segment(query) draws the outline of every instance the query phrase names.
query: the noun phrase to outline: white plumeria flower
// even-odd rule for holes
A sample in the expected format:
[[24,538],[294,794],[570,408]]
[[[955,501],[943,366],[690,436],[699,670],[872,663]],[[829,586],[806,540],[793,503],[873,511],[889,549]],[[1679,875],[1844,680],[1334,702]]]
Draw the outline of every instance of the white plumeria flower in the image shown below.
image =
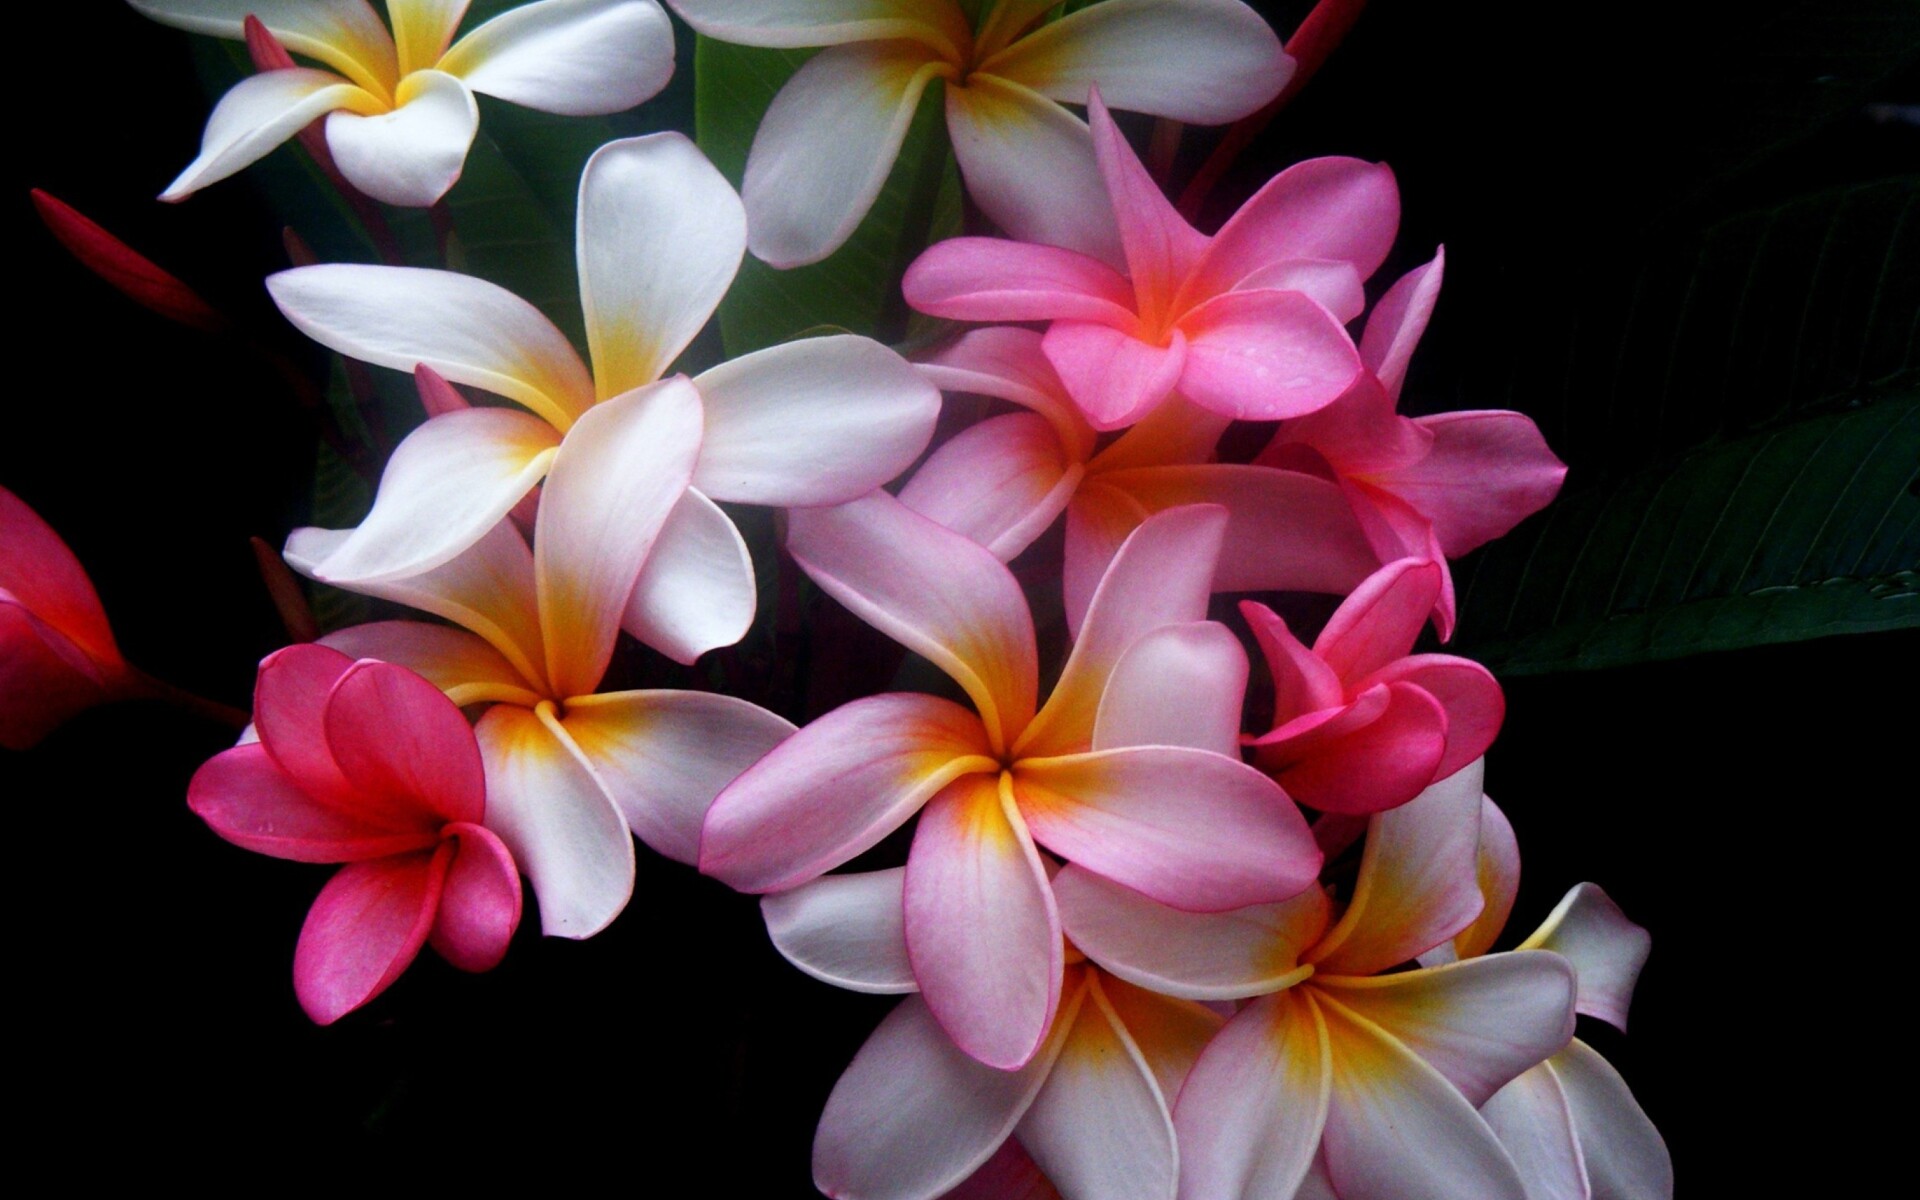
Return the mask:
[[[357,590],[409,579],[448,563],[482,538],[546,476],[564,447],[594,436],[590,415],[659,383],[726,294],[745,251],[746,228],[740,198],[692,142],[673,132],[603,145],[583,171],[578,206],[577,253],[591,370],[557,327],[524,300],[489,282],[447,271],[334,263],[291,270],[269,278],[268,290],[285,315],[307,335],[344,355],[396,370],[428,372],[505,397],[521,407],[460,407],[429,418],[397,447],[383,475],[372,510],[359,527],[310,557],[313,577]],[[695,417],[686,446],[660,434],[598,468],[618,474],[671,479],[680,453],[692,463],[690,477],[677,484],[640,576],[613,581],[627,631],[682,663],[743,636],[755,613],[756,586],[747,546],[717,501],[788,507],[835,505],[855,499],[901,473],[928,445],[939,410],[939,392],[899,355],[869,338],[840,334],[771,347],[716,366],[681,384]]]
[[849,238],[883,186],[926,86],[943,79],[948,131],[970,194],[995,223],[1017,240],[1064,246],[1119,264],[1122,256],[1088,126],[1061,103],[1085,104],[1096,82],[1109,106],[1199,124],[1221,124],[1249,114],[1279,93],[1295,67],[1266,22],[1239,0],[1105,0],[1048,24],[1038,24],[1058,0],[995,0],[975,28],[955,0],[668,0],[698,32],[724,42],[767,47],[830,47],[805,64],[774,99],[750,149],[743,186],[755,256],[781,268],[825,258]]
[[479,123],[475,92],[562,115],[598,115],[629,109],[658,93],[673,73],[674,48],[671,24],[655,0],[540,0],[511,9],[454,40],[469,0],[387,0],[391,32],[365,0],[128,0],[133,8],[156,21],[197,33],[242,39],[247,16],[254,16],[291,52],[316,60],[331,69],[295,68],[267,71],[244,80],[222,98],[208,121],[199,155],[160,197],[171,202],[241,170],[324,115],[327,146],[344,178],[370,197],[395,205],[431,206],[458,180]]

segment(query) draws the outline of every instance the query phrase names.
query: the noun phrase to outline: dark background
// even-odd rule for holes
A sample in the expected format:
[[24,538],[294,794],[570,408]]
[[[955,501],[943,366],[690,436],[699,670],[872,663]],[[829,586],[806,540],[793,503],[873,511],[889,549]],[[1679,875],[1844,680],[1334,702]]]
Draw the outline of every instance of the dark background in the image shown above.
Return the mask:
[[[242,1171],[256,1156],[310,1166],[607,1168],[652,1192],[806,1196],[811,1128],[832,1081],[890,1002],[832,991],[787,968],[767,945],[753,901],[648,855],[628,913],[591,943],[542,940],[531,917],[502,969],[467,978],[426,954],[384,998],[329,1030],[309,1025],[291,995],[290,958],[302,915],[329,871],[251,856],[214,838],[183,806],[186,780],[230,735],[173,712],[139,705],[86,714],[27,755],[0,752],[0,798],[14,815],[14,1090],[35,1128],[18,1142],[34,1157],[50,1131],[100,1139],[103,1158],[132,1145],[147,1166]],[[1618,669],[1506,680],[1509,721],[1489,760],[1488,787],[1517,825],[1527,869],[1513,932],[1527,931],[1575,881],[1598,880],[1655,938],[1628,1038],[1582,1029],[1622,1070],[1669,1141],[1686,1194],[1784,1188],[1872,1155],[1871,1122],[1848,1098],[1854,1073],[1906,1054],[1905,1011],[1875,986],[1900,960],[1911,907],[1881,904],[1913,795],[1913,633],[1826,639]],[[0,440],[0,481],[45,515],[91,569],[128,657],[158,675],[231,703],[245,703],[255,661],[280,641],[244,539],[278,540],[304,517],[314,440],[273,377],[212,341],[137,311],[69,261],[34,220],[25,189],[39,185],[75,204],[319,369],[267,304],[258,280],[283,264],[275,221],[242,175],[175,207],[149,201],[192,155],[206,110],[182,36],[103,3],[77,27],[74,6],[35,6],[14,45],[38,77],[13,121],[5,200],[14,231],[17,378]],[[1718,210],[1920,166],[1920,129],[1849,110],[1758,159],[1740,147],[1778,94],[1754,96],[1752,29],[1794,4],[1620,6],[1375,2],[1349,42],[1222,191],[1229,207],[1284,162],[1326,152],[1385,159],[1400,173],[1407,218],[1384,282],[1448,244],[1448,289],[1408,387],[1413,407],[1474,408],[1468,332],[1576,296],[1611,260]],[[1920,103],[1909,61],[1869,99]],[[1305,5],[1269,4],[1284,31]]]

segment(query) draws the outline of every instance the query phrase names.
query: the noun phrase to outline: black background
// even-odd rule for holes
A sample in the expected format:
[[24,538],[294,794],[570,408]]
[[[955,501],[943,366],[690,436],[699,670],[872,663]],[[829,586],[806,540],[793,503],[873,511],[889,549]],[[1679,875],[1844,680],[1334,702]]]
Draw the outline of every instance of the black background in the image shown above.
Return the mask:
[[[537,1167],[548,1179],[611,1171],[643,1193],[805,1196],[811,1128],[832,1081],[890,1002],[835,992],[788,969],[768,947],[753,900],[644,854],[632,907],[607,933],[584,945],[540,939],[532,914],[502,969],[467,978],[427,954],[384,998],[329,1030],[312,1027],[294,1004],[289,967],[299,921],[329,871],[251,856],[214,838],[183,806],[186,779],[230,735],[185,716],[143,705],[91,712],[24,756],[0,751],[0,798],[13,818],[12,1088],[30,1128],[15,1144],[37,1159],[53,1130],[101,1150],[69,1170],[116,1170],[115,1149],[133,1147],[142,1166],[244,1171],[257,1157],[319,1170],[402,1164],[427,1171]],[[1655,936],[1628,1038],[1586,1030],[1623,1071],[1668,1139],[1687,1195],[1781,1187],[1873,1154],[1872,1119],[1849,1098],[1853,1072],[1907,1057],[1906,1005],[1883,1000],[1913,908],[1882,905],[1913,796],[1913,634],[1880,634],[1757,649],[1645,666],[1506,681],[1510,719],[1488,762],[1488,787],[1517,825],[1527,869],[1513,931],[1528,930],[1573,882],[1598,880]],[[274,379],[210,341],[135,310],[69,261],[33,219],[27,187],[58,193],[318,367],[268,306],[258,279],[282,264],[275,221],[241,176],[174,207],[149,201],[192,155],[206,109],[180,35],[103,4],[34,6],[14,50],[34,79],[14,96],[5,202],[14,233],[12,393],[0,432],[0,478],[59,529],[93,573],[128,657],[156,674],[231,703],[245,703],[255,660],[278,645],[278,626],[254,577],[246,536],[278,541],[303,518],[313,441]],[[1779,4],[1647,6],[1381,3],[1223,193],[1232,204],[1280,164],[1321,152],[1387,159],[1400,174],[1407,219],[1385,281],[1448,243],[1448,289],[1408,391],[1433,407],[1473,407],[1445,350],[1450,323],[1483,321],[1579,287],[1582,271],[1671,220],[1701,132],[1739,121],[1740,31]],[[1724,185],[1713,203],[1914,169],[1917,130],[1850,115]],[[1920,101],[1911,68],[1878,98]],[[1304,5],[1275,4],[1283,30]]]

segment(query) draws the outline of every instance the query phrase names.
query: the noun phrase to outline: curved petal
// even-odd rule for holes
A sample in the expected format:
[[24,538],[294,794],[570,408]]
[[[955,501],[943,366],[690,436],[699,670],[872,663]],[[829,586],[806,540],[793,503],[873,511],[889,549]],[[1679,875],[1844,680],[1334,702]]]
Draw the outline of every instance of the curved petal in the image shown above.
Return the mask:
[[1000,415],[965,429],[933,453],[898,494],[903,505],[989,549],[1001,562],[1011,561],[1047,530],[1065,509],[1084,472],[1079,465],[1067,463],[1054,427],[1040,415],[1025,412]]
[[12,492],[0,486],[0,589],[10,594],[14,602],[66,638],[90,658],[102,664],[119,664],[121,660],[104,609],[82,564],[52,527]]
[[[1332,404],[1283,425],[1265,451],[1255,460],[1265,466],[1299,465],[1310,471],[1322,465],[1338,477],[1361,477],[1370,481],[1383,472],[1421,460],[1431,451],[1434,436],[1417,422],[1397,415],[1394,401],[1378,381],[1366,375]],[[1313,463],[1315,454],[1325,463]]]
[[412,854],[351,864],[337,872],[322,890],[305,919],[295,951],[294,989],[304,1012],[318,1024],[327,1025],[370,1001],[398,978],[413,961],[431,930],[450,855],[441,852]]
[[1509,1154],[1524,1183],[1528,1200],[1591,1200],[1592,1194],[1567,1098],[1551,1066],[1544,1064],[1520,1074],[1479,1108],[1481,1114]]
[[1351,689],[1377,670],[1409,653],[1439,596],[1442,566],[1418,559],[1402,559],[1378,569],[1340,605],[1316,639],[1314,650]]
[[652,690],[594,694],[570,699],[561,724],[640,840],[667,857],[690,864],[698,862],[702,825],[716,796],[744,771],[796,731],[789,722],[742,699],[705,692]]
[[1017,1071],[1042,1048],[1059,1002],[1064,962],[1060,925],[1046,871],[1002,774],[971,775],[955,780],[927,803],[915,831],[903,885],[904,933],[914,976],[934,1018],[964,1052],[990,1066]]
[[670,20],[654,0],[542,0],[507,10],[463,36],[438,64],[441,70],[462,78],[474,91],[542,111],[575,116],[617,113],[650,99],[666,85],[674,70],[674,43]]
[[1069,633],[1077,638],[1096,590],[1118,552],[1130,534],[1151,514],[1127,492],[1104,485],[1096,475],[1084,479],[1068,505],[1062,584],[1062,593]]
[[535,571],[548,679],[559,697],[582,696],[595,690],[606,670],[632,590],[652,545],[687,487],[700,447],[702,414],[698,393],[684,378],[676,377],[598,404],[581,417],[555,457],[543,491],[535,533]]
[[1049,359],[1084,418],[1098,431],[1118,429],[1141,419],[1169,399],[1187,365],[1188,342],[1181,330],[1172,329],[1164,345],[1142,341],[1119,328],[1071,320],[1057,320],[1047,329],[1043,343]]
[[1181,1148],[1181,1195],[1196,1200],[1242,1200],[1246,1197],[1292,1197],[1312,1163],[1328,1113],[1332,1068],[1325,1026],[1312,1001],[1290,990],[1256,1000],[1234,1017],[1200,1057],[1181,1092],[1173,1117]]
[[402,80],[396,92],[396,106],[390,111],[364,115],[353,111],[337,111],[326,119],[327,148],[340,172],[359,192],[391,205],[425,207],[437,202],[458,181],[478,127],[479,109],[472,93],[461,80],[439,71],[417,71]]
[[794,558],[814,582],[867,623],[927,659],[960,684],[978,708],[991,742],[1000,749],[1032,719],[1037,690],[1037,653],[1032,622],[1024,594],[1011,574],[986,549],[910,510],[888,493],[877,491],[855,502],[830,509],[801,509],[790,514],[788,546]]
[[326,740],[343,776],[358,794],[397,813],[411,809],[427,821],[480,823],[485,817],[487,787],[481,758],[467,719],[435,685],[403,667],[376,661],[355,662],[340,676],[327,697],[324,719]]
[[1217,622],[1203,621],[1163,626],[1137,639],[1114,667],[1100,701],[1091,744],[1098,750],[1147,745],[1183,746],[1237,758],[1241,716],[1249,672],[1248,656],[1232,632]]
[[1266,606],[1252,601],[1242,601],[1238,608],[1263,655],[1274,687],[1273,711],[1277,729],[1303,715],[1331,709],[1347,704],[1347,700],[1339,679],[1329,667],[1294,635],[1283,618]]
[[904,867],[884,871],[824,876],[785,892],[767,895],[761,901],[762,914],[774,945],[786,959],[808,975],[834,986],[873,994],[902,994],[919,990],[905,942],[903,898]]
[[73,716],[113,697],[93,664],[80,649],[0,588],[0,745],[12,750],[27,750]]
[[682,134],[670,132],[607,143],[593,154],[582,175],[578,198],[576,255],[590,355],[599,397],[605,400],[658,380],[709,319],[736,275],[747,241],[746,215],[738,194],[698,148]]
[[700,846],[700,870],[744,892],[778,891],[806,882],[870,847],[913,815],[929,798],[961,774],[999,769],[987,750],[978,717],[956,704],[920,694],[886,694],[855,701],[812,722],[767,754],[721,792],[708,813]]
[[1072,1007],[1064,1008],[1048,1043],[1019,1071],[1001,1071],[969,1057],[945,1035],[921,996],[906,999],[883,1020],[836,1083],[823,1112],[813,1145],[813,1181],[827,1195],[868,1200],[926,1200],[963,1180],[990,1157],[1011,1132],[1047,1076],[1071,1026]]
[[1350,263],[1325,260],[1301,259],[1278,262],[1253,272],[1240,281],[1235,290],[1270,290],[1302,293],[1330,312],[1343,324],[1354,321],[1365,309],[1364,281]]
[[375,659],[403,666],[429,680],[459,706],[493,700],[533,707],[541,698],[506,658],[485,640],[465,630],[439,624],[414,621],[386,621],[353,626],[325,635],[317,644],[340,652],[350,659]]
[[352,264],[325,264],[289,270],[269,277],[265,286],[284,315],[307,336],[348,357],[410,373],[423,363],[451,382],[482,388],[522,404],[562,430],[595,401],[591,377],[563,333],[524,300],[491,283],[445,271]]
[[504,958],[522,913],[522,899],[519,872],[505,844],[491,831],[476,825],[456,825],[448,830],[457,849],[448,870],[430,938],[433,948],[455,968],[473,973],[491,970]]
[[1588,1046],[1576,1039],[1549,1063],[1565,1091],[1596,1200],[1672,1200],[1673,1173],[1669,1149],[1616,1070]]
[[349,107],[368,112],[380,111],[380,103],[367,91],[328,72],[303,68],[291,68],[252,75],[230,89],[215,107],[203,134],[199,154],[160,195],[161,200],[177,201],[254,163],[319,117]]
[[288,50],[323,61],[367,88],[382,89],[396,77],[396,57],[392,36],[366,0],[128,0],[136,11],[163,24],[197,33],[237,40],[243,39],[245,18],[255,16]]
[[325,712],[332,689],[354,662],[332,648],[296,644],[271,653],[259,664],[253,698],[253,725],[262,746],[299,789],[321,802],[343,811],[354,812],[377,824],[386,824],[385,814],[378,805],[363,806],[355,789],[341,771],[325,733]]
[[1191,911],[1218,911],[1292,897],[1312,884],[1323,859],[1300,812],[1271,780],[1232,757],[1180,747],[1153,746],[1018,762],[1014,782],[1021,810],[1037,841],[1069,860],[1161,902]]
[[1008,325],[969,331],[939,351],[916,364],[919,370],[942,391],[978,394],[1005,400],[1043,416],[1056,432],[1065,455],[1078,462],[1091,457],[1095,446],[1095,432],[1086,425],[1044,353],[1040,332]]
[[384,470],[371,512],[327,558],[313,565],[315,578],[342,586],[406,577],[443,565],[469,547],[501,520],[546,474],[562,438],[549,423],[523,411],[499,408],[469,408],[430,419],[411,432],[394,451]]
[[1417,424],[1434,437],[1432,451],[1420,461],[1381,477],[1377,485],[1392,491],[1432,522],[1443,550],[1454,558],[1508,532],[1521,520],[1544,507],[1557,495],[1568,468],[1548,448],[1533,420],[1521,414],[1501,411],[1447,413],[1418,419]]
[[1020,242],[1067,249],[1116,266],[1124,260],[1119,232],[1114,222],[1087,125],[1052,100],[1015,82],[977,71],[963,82],[949,82],[946,98],[946,116],[952,147],[969,195],[1000,230]]
[[750,552],[733,520],[696,489],[688,487],[670,511],[635,582],[620,626],[642,642],[679,662],[690,665],[706,651],[737,643],[750,628],[757,607],[757,585]]
[[1330,157],[1307,160],[1287,168],[1265,185],[1220,228],[1182,292],[1183,307],[1229,291],[1254,272],[1291,259],[1350,262],[1362,278],[1370,277],[1385,259],[1397,231],[1400,204],[1396,182],[1389,167],[1351,158]]
[[509,705],[495,705],[483,715],[475,730],[485,764],[489,790],[487,820],[531,882],[540,907],[543,933],[583,939],[597,933],[624,909],[633,889],[635,862],[632,836],[622,815],[593,772],[550,714]]
[[1167,199],[1113,121],[1097,90],[1088,96],[1090,128],[1100,168],[1123,245],[1128,274],[1137,299],[1142,320],[1157,329],[1182,311],[1174,306],[1175,295],[1206,251],[1208,239],[1192,227]]
[[[1480,916],[1454,938],[1450,946],[1436,947],[1435,954],[1450,950],[1450,956],[1465,960],[1488,952],[1502,932],[1517,896],[1520,877],[1520,862],[1516,836],[1509,821],[1491,799],[1482,796],[1476,876],[1485,904]],[[1423,965],[1436,965],[1445,958],[1430,962],[1423,956]]]
[[1399,397],[1411,356],[1428,323],[1438,298],[1444,271],[1444,248],[1439,248],[1433,260],[1407,273],[1382,296],[1369,320],[1361,341],[1361,356],[1390,400]]
[[941,406],[937,389],[895,352],[870,338],[842,335],[810,338],[760,350],[712,368],[694,379],[705,410],[705,437],[693,484],[717,500],[785,507],[829,505],[849,502],[891,480],[915,461],[928,444]]
[[1606,1021],[1624,1032],[1633,990],[1651,949],[1651,934],[1627,918],[1616,903],[1597,885],[1583,882],[1570,891],[1542,924],[1518,949],[1552,951],[1571,963],[1578,979],[1577,1011]]
[[885,182],[927,83],[953,68],[931,58],[927,46],[906,40],[837,45],[811,58],[776,95],[760,125],[749,153],[741,192],[747,213],[748,245],[757,257],[783,269],[817,261],[841,247],[867,213]]
[[1337,317],[1301,291],[1233,291],[1213,298],[1184,314],[1179,324],[1188,342],[1185,366],[1178,385],[1182,394],[1193,403],[1238,420],[1270,420],[1296,417],[1323,407],[1344,393],[1363,371],[1357,351]]
[[389,0],[386,6],[398,60],[398,73],[403,76],[413,71],[434,67],[448,47],[469,6],[470,0]]
[[978,70],[1011,79],[1062,103],[1086,104],[1091,87],[1098,83],[1102,100],[1111,107],[1202,125],[1223,124],[1247,115],[1274,98],[1293,73],[1294,64],[1267,23],[1241,0],[1107,0],[1033,31],[981,63]]
[[733,0],[669,0],[674,10],[698,32],[724,42],[766,47],[799,48],[893,39],[917,40],[946,57],[959,57],[959,48],[971,42],[971,28],[953,0],[759,0],[748,6]]
[[1364,680],[1361,687],[1379,683],[1404,683],[1414,685],[1435,699],[1446,711],[1446,751],[1434,774],[1435,779],[1451,775],[1485,753],[1495,739],[1505,717],[1505,698],[1497,681],[1489,671],[1473,661],[1443,654],[1412,655],[1388,664]]
[[1133,292],[1126,280],[1103,260],[1072,249],[986,237],[961,237],[938,242],[917,257],[903,277],[902,291],[909,304],[922,312],[950,319],[980,321],[1072,320],[1105,324],[1127,331],[1137,326]]
[[941,1194],[940,1200],[1062,1200],[1061,1194],[1046,1178],[1016,1138],[1008,1138],[992,1156],[956,1187]]
[[1149,991],[1196,1000],[1238,1000],[1286,989],[1306,975],[1297,959],[1326,930],[1331,903],[1319,887],[1310,887],[1291,900],[1216,913],[1188,913],[1167,907],[1073,863],[1055,877],[1054,888],[1063,926],[1073,943],[1103,968]]
[[1205,1004],[1158,994],[1103,973],[1095,977],[1111,1009],[1141,1052],[1165,1099],[1176,1097],[1201,1053],[1226,1022],[1224,1016]]
[[[1447,713],[1433,697],[1412,684],[1397,683],[1362,694],[1361,700],[1384,691],[1385,702],[1374,715],[1351,728],[1346,721],[1331,721],[1302,737],[1286,738],[1287,726],[1255,741],[1257,762],[1298,802],[1323,811],[1359,815],[1386,811],[1412,800],[1435,779],[1448,747]],[[1347,716],[1357,716],[1364,705],[1357,703],[1345,710]]]
[[235,747],[212,758],[197,770],[188,787],[188,806],[223,839],[257,853],[300,862],[356,862],[429,849],[439,840],[436,828],[395,828],[393,824],[369,820],[357,812],[318,802],[273,761],[263,746],[256,743]]

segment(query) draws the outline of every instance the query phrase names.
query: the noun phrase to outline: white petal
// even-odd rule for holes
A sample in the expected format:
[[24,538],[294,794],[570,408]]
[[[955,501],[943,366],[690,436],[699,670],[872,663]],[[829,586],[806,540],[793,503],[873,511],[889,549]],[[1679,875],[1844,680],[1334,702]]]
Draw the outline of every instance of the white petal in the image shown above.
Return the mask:
[[755,46],[797,48],[838,45],[851,42],[903,39],[918,39],[942,54],[957,55],[958,47],[970,41],[969,23],[953,0],[755,0],[744,4],[737,0],[669,0],[676,12],[700,33],[720,41]]
[[1597,885],[1582,882],[1569,892],[1538,929],[1521,944],[1520,949],[1545,949],[1561,955],[1572,963],[1578,979],[1578,1012],[1599,1018],[1625,1031],[1632,992],[1652,946],[1649,932],[1628,919],[1615,902]]
[[470,32],[450,49],[438,68],[460,77],[475,91],[546,112],[577,116],[620,112],[651,98],[665,86],[674,69],[674,37],[666,13],[652,0],[542,0],[508,10]]
[[257,17],[288,50],[323,61],[363,85],[383,90],[396,76],[396,56],[391,35],[366,0],[128,0],[132,7],[147,17],[176,28],[236,40],[244,37],[244,20],[250,15]]
[[1566,1096],[1550,1064],[1542,1064],[1516,1077],[1483,1105],[1479,1111],[1511,1156],[1526,1188],[1527,1200],[1591,1200],[1591,1191]]
[[1311,1167],[1328,1111],[1331,1067],[1325,1028],[1312,1002],[1293,990],[1263,997],[1240,1011],[1200,1056],[1178,1098],[1174,1117],[1181,1146],[1181,1195],[1192,1200],[1246,1200],[1291,1197]]
[[1053,101],[1006,81],[987,76],[974,78],[967,87],[948,87],[946,110],[953,149],[969,193],[996,225],[1016,240],[1065,247],[1120,267],[1125,263],[1111,201],[1094,155],[1092,135],[1085,124]]
[[243,80],[224,95],[209,118],[198,155],[160,196],[161,200],[178,201],[208,184],[229,176],[258,160],[322,115],[351,106],[377,112],[378,102],[364,90],[328,72],[297,68],[260,73]]
[[775,948],[800,970],[828,984],[856,991],[880,994],[910,993],[917,989],[905,942],[903,915],[904,867],[875,872],[825,876],[791,890],[765,896],[760,906]]
[[634,585],[621,624],[628,633],[676,661],[689,665],[709,650],[737,643],[751,626],[757,603],[756,579],[750,553],[736,525],[715,503],[689,487],[668,515]]
[[1588,1046],[1576,1039],[1550,1062],[1567,1096],[1593,1191],[1594,1200],[1672,1200],[1673,1173],[1669,1149],[1616,1070]]
[[402,79],[396,93],[397,106],[390,112],[365,115],[338,111],[327,119],[326,134],[329,149],[339,170],[358,190],[375,199],[394,205],[424,207],[438,201],[458,179],[478,127],[478,107],[470,90],[456,77],[435,71],[419,71]]

